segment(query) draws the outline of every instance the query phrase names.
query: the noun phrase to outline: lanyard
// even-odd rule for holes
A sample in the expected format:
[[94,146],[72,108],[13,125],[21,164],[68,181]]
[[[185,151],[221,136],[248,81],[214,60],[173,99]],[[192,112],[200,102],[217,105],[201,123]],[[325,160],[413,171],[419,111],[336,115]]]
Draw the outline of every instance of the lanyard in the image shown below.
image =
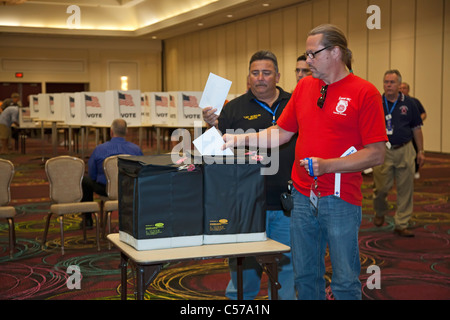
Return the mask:
[[260,101],[256,99],[254,99],[258,104],[270,113],[271,113],[273,117],[272,124],[275,125],[276,123],[276,113],[278,108],[280,104],[280,101],[277,105],[274,111],[270,110],[272,109],[267,106],[267,105]]
[[394,103],[390,110],[388,108],[388,102],[386,98],[386,96],[384,96],[385,103],[386,109],[387,112],[388,110],[388,114],[392,114],[392,112],[394,109],[398,101],[398,97],[397,99]]
[[[335,173],[335,185],[334,194],[336,197],[340,197],[341,195],[341,173]],[[352,146],[344,152],[341,156],[341,158],[349,155],[358,151],[356,149],[354,146]]]

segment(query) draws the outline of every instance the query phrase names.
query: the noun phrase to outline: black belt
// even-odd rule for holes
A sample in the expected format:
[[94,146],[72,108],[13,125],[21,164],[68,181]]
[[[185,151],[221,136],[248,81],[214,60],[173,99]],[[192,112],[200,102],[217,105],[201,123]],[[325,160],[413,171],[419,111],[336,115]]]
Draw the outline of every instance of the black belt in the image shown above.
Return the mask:
[[389,148],[395,150],[400,148],[408,144],[410,141],[406,142],[402,144],[395,145],[391,145],[391,148]]

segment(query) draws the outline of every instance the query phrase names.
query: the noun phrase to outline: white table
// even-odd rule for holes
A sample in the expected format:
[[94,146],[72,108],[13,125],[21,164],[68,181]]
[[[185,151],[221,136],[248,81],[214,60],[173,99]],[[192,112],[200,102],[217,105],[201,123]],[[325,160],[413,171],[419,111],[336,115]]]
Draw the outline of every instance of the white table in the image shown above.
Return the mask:
[[119,239],[119,233],[114,233],[107,236],[108,240],[112,242],[119,250],[121,255],[121,299],[126,301],[127,295],[127,271],[128,261],[131,260],[136,270],[137,280],[137,300],[143,300],[145,291],[149,284],[154,280],[164,264],[172,262],[178,262],[188,260],[204,259],[227,258],[237,258],[238,299],[243,300],[242,277],[242,262],[245,257],[254,256],[268,276],[270,280],[271,288],[271,296],[273,300],[278,300],[278,290],[281,286],[278,282],[278,276],[277,265],[282,253],[290,252],[290,247],[270,239],[265,241],[219,244],[163,249],[139,251]]

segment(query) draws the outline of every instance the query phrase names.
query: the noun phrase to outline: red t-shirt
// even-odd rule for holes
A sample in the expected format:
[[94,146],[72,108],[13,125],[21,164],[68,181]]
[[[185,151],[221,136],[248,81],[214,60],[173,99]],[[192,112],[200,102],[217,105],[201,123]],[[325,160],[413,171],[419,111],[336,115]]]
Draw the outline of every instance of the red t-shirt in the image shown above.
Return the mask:
[[[325,84],[322,80],[316,79],[311,76],[305,78],[299,82],[288,104],[285,108],[277,123],[282,129],[292,132],[298,132],[294,165],[292,171],[292,177],[296,190],[309,197],[313,178],[309,176],[304,168],[300,166],[300,160],[309,157],[317,157],[325,159],[340,157],[346,150],[353,146],[358,150],[362,149],[366,145],[387,140],[382,102],[380,93],[371,83],[352,74],[350,74],[343,79],[328,86],[325,102],[322,108],[317,107],[317,100],[321,95],[320,90]],[[355,205],[362,206],[362,196],[361,189],[362,179],[361,172],[341,173],[341,199]],[[335,173],[318,176],[318,190],[322,197],[334,194]]]

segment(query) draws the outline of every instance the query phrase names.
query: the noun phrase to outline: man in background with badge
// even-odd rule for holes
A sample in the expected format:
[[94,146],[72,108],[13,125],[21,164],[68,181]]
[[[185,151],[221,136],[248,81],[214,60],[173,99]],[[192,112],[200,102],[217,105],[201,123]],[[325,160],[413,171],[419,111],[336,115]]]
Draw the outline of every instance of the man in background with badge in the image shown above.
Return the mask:
[[379,227],[383,225],[385,216],[388,211],[387,195],[393,184],[395,178],[397,191],[397,210],[394,217],[395,223],[394,233],[406,237],[414,236],[413,232],[407,229],[409,221],[413,211],[413,200],[415,164],[416,153],[412,144],[413,138],[418,147],[417,162],[421,168],[425,160],[423,143],[422,122],[419,111],[413,100],[399,91],[402,80],[399,70],[389,70],[385,72],[383,84],[385,93],[382,95],[386,126],[386,132],[389,140],[386,144],[386,153],[384,163],[374,168],[373,174],[375,187],[374,192],[374,207],[375,213],[374,224]]

